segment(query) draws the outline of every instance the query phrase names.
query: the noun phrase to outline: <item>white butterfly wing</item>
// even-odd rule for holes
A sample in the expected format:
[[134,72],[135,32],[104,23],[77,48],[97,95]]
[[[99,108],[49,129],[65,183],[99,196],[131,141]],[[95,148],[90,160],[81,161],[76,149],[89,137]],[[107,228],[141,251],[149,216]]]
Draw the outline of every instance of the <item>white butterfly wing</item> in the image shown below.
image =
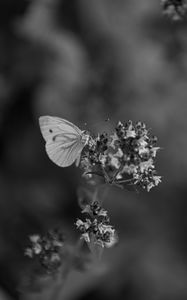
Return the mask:
[[40,128],[43,136],[46,142],[46,151],[50,159],[59,166],[64,167],[70,166],[80,155],[82,150],[84,146],[81,140],[82,131],[76,126],[70,122],[66,120],[56,117],[47,116],[43,116],[39,118]]
[[53,143],[46,143],[46,151],[50,159],[59,166],[63,167],[67,167],[74,163],[75,161],[80,155],[83,148],[83,144],[78,141],[73,142],[75,143],[68,144],[65,148],[64,143],[59,142]]
[[55,135],[62,134],[66,134],[68,133],[74,135],[81,135],[82,133],[82,131],[76,126],[72,123],[64,119],[59,118],[57,117],[47,116],[43,116],[39,118],[39,120],[40,128],[43,136],[46,142],[54,138]]

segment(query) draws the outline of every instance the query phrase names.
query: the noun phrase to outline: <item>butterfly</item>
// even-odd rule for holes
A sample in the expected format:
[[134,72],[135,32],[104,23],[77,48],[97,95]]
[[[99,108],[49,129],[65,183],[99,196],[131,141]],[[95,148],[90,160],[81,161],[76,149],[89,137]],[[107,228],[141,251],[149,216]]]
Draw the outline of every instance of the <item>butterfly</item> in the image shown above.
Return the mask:
[[39,119],[39,123],[41,132],[46,142],[45,148],[48,155],[51,160],[56,164],[61,167],[67,167],[71,165],[75,162],[79,164],[81,153],[83,149],[88,142],[89,138],[89,134],[84,131],[81,131],[77,126],[70,122],[64,119],[58,117],[46,116],[41,116]]

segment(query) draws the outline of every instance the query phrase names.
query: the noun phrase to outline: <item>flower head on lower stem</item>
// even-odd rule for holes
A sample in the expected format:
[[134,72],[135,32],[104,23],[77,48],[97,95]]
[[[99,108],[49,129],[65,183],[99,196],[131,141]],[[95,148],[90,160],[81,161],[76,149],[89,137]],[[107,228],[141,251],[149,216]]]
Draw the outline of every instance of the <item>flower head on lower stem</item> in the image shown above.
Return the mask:
[[170,18],[174,21],[178,21],[182,19],[186,16],[187,12],[187,1],[185,0],[161,0],[161,5],[163,10],[163,14]]
[[52,273],[56,271],[60,266],[62,262],[61,254],[64,244],[64,240],[62,232],[58,230],[49,230],[46,235],[42,236],[38,235],[32,235],[29,237],[30,243],[29,241],[29,245],[25,250],[25,255],[31,258],[37,258],[42,267],[46,270],[47,273]]
[[78,230],[79,230],[81,234],[81,238],[83,238],[87,243],[91,243],[91,241],[93,241],[95,245],[96,244],[104,248],[104,247],[109,248],[116,244],[118,239],[117,234],[113,226],[111,225],[110,224],[110,220],[108,216],[108,212],[102,208],[101,207],[97,201],[96,201],[88,205],[87,204],[82,212],[82,213],[87,214],[87,218],[83,222],[80,218],[76,222],[76,226]]

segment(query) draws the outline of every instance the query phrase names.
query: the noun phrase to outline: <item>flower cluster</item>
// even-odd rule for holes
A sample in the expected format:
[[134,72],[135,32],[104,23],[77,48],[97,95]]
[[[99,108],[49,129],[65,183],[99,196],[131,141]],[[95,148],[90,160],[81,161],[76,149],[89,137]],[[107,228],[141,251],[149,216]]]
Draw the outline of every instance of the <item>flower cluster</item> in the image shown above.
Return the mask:
[[141,187],[149,191],[153,187],[158,185],[161,181],[161,177],[156,175],[155,164],[155,160],[157,152],[160,148],[155,146],[157,141],[156,136],[151,136],[149,131],[144,123],[140,122],[133,124],[131,120],[124,124],[119,121],[112,135],[105,133],[99,135],[95,138],[90,137],[90,140],[82,153],[80,165],[84,172],[83,177],[91,178],[95,175],[99,175],[103,177],[106,183],[118,185],[122,186],[127,183],[133,184]]
[[163,9],[163,13],[169,17],[173,20],[176,21],[183,19],[187,13],[187,1],[185,0],[161,0],[161,4]]
[[115,230],[110,224],[110,219],[109,219],[107,211],[102,208],[99,204],[98,201],[94,201],[91,205],[86,205],[82,212],[83,213],[88,215],[84,222],[80,219],[77,220],[76,225],[79,230],[81,233],[81,237],[88,243],[93,243],[102,247],[103,249],[104,247],[108,248],[112,247],[117,241],[118,240],[116,231]]
[[32,235],[29,237],[30,243],[29,248],[28,246],[25,250],[25,255],[31,258],[38,258],[39,261],[41,265],[45,270],[48,273],[52,273],[54,272],[60,267],[61,263],[61,254],[64,243],[63,235],[58,229],[56,230],[52,230],[48,231],[46,235],[42,237],[43,236],[37,235]]

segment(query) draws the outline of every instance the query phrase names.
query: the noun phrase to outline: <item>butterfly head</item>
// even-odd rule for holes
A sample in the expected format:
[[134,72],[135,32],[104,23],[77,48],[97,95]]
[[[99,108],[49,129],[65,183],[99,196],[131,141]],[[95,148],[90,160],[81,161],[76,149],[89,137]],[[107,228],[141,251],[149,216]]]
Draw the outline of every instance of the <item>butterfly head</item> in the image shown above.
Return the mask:
[[85,130],[86,131],[82,131],[81,140],[81,141],[84,146],[88,144],[91,137],[89,132]]

